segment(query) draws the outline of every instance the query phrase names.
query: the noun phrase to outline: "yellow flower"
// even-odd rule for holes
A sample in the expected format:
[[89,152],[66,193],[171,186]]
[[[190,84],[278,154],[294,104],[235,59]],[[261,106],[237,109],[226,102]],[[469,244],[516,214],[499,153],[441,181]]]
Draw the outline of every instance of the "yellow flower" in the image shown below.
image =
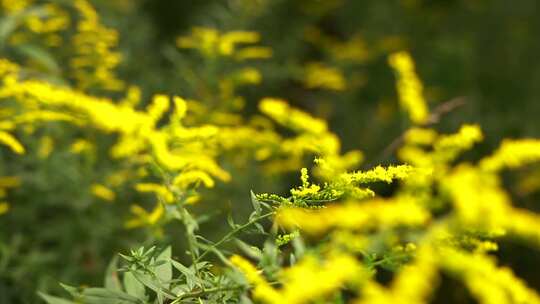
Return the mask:
[[389,166],[386,168],[379,166],[375,167],[375,168],[365,172],[360,172],[346,173],[341,176],[341,178],[355,183],[369,183],[373,182],[382,181],[389,183],[397,179],[405,179],[414,174],[421,174],[420,170],[416,170],[412,166],[406,165],[400,165],[396,166]]
[[78,154],[82,152],[87,150],[92,149],[93,145],[92,143],[85,139],[77,139],[71,144],[70,148],[70,152],[75,153],[73,154]]
[[237,31],[221,32],[213,28],[199,27],[193,27],[189,35],[178,37],[176,41],[177,48],[196,49],[203,55],[208,57],[225,56],[234,56],[239,60],[265,58],[270,57],[272,53],[270,48],[255,46],[251,46],[237,50],[238,45],[245,44],[254,44],[260,41],[260,37],[259,33],[251,31]]
[[309,181],[309,177],[307,168],[302,168],[301,171],[301,176],[302,186],[301,186],[297,189],[291,189],[291,191],[290,191],[293,196],[302,197],[316,194],[320,191],[320,186],[316,185],[311,185]]
[[331,253],[320,261],[317,257],[309,255],[304,256],[298,263],[284,270],[281,274],[281,280],[283,284],[283,288],[279,290],[282,299],[282,303],[298,304],[303,303],[312,303],[317,300],[321,300],[344,287],[346,283],[355,281],[364,280],[367,276],[367,271],[358,263],[354,257],[345,254]]
[[416,75],[414,63],[409,53],[401,51],[390,55],[388,59],[389,64],[395,71],[398,79],[397,84],[397,88],[399,95],[400,105],[409,116],[411,121],[416,124],[423,124],[428,120],[429,111],[423,96],[423,86],[417,75]]
[[5,202],[0,202],[0,215],[4,214],[8,212],[10,208],[9,204]]
[[314,133],[316,134],[326,132],[327,128],[326,122],[320,119],[314,118],[302,111],[290,107],[284,100],[273,98],[264,98],[259,105],[259,110],[279,123],[296,131],[303,132]]
[[78,87],[85,89],[96,87],[103,88],[107,90],[117,91],[124,88],[124,83],[115,76],[114,70],[120,62],[121,58],[121,54],[112,50],[116,45],[118,40],[118,34],[115,30],[108,28],[101,24],[97,13],[90,3],[86,0],[74,0],[73,5],[76,11],[81,15],[76,27],[77,32],[72,38],[72,44],[74,45],[76,54],[70,61],[74,77],[77,81]]
[[150,183],[138,183],[135,185],[135,189],[139,192],[146,193],[144,192],[149,192],[154,193],[161,199],[165,202],[168,203],[173,203],[175,199],[175,198],[174,194],[165,186],[160,184]]
[[221,54],[226,55],[231,55],[234,53],[236,44],[241,44],[239,43],[248,44],[256,43],[260,40],[260,36],[258,33],[249,31],[230,31],[232,32],[227,32],[221,36],[218,48]]
[[19,154],[23,154],[25,153],[25,149],[19,141],[9,133],[2,131],[0,131],[0,144],[3,144],[10,148],[14,153]]
[[175,177],[172,183],[182,189],[186,189],[189,185],[198,183],[202,183],[206,188],[212,188],[215,184],[213,179],[206,172],[199,170],[195,170],[191,171],[187,171],[181,173]]
[[252,59],[264,59],[271,58],[273,54],[273,50],[269,47],[265,47],[255,46],[253,47],[246,47],[241,49],[237,51],[236,52],[235,58],[240,61]]
[[1,177],[0,178],[0,188],[11,188],[20,186],[20,184],[21,182],[19,177],[11,176],[3,176]]
[[474,254],[447,248],[440,251],[439,256],[441,263],[446,270],[450,272],[455,276],[461,277],[465,284],[476,299],[481,303],[489,304],[510,303],[540,303],[540,297],[534,290],[529,288],[521,279],[517,278],[509,268],[503,267],[497,267],[493,258],[478,253]]
[[506,168],[517,168],[527,164],[540,161],[540,140],[534,139],[522,139],[520,140],[504,140],[499,148],[494,153],[494,154],[481,160],[480,166],[485,170],[496,171]]
[[132,229],[137,227],[152,226],[156,224],[162,217],[164,213],[164,208],[162,204],[158,202],[152,212],[148,212],[143,208],[138,205],[131,205],[130,211],[132,212],[135,218],[129,220],[125,222],[124,226],[128,229]]
[[319,88],[333,90],[338,91],[342,91],[346,89],[347,85],[345,78],[340,70],[336,68],[325,65],[321,63],[311,63],[306,66],[305,70],[305,74],[304,83],[307,88],[314,89]]
[[414,127],[410,129],[405,133],[405,141],[409,144],[425,145],[429,145],[433,143],[436,139],[438,135],[436,131],[432,129],[418,128]]
[[430,218],[430,213],[426,210],[417,204],[410,198],[402,198],[394,200],[373,199],[362,202],[355,202],[353,201],[342,204],[331,205],[325,208],[312,210],[300,208],[283,207],[276,216],[276,222],[285,227],[291,229],[299,228],[301,230],[311,234],[321,234],[332,228],[365,231],[363,230],[375,228],[381,229],[402,226],[417,226],[426,223]]
[[38,157],[42,158],[43,159],[48,157],[53,150],[54,146],[54,142],[52,138],[49,136],[43,136],[40,140],[40,145],[38,151]]
[[101,184],[92,184],[91,186],[91,190],[92,194],[99,198],[109,202],[111,202],[115,200],[116,196],[115,192],[105,186]]
[[278,294],[276,290],[269,285],[267,281],[263,278],[257,269],[248,261],[238,255],[234,255],[230,258],[230,262],[242,272],[250,284],[254,285],[253,296],[258,299],[265,303],[270,303],[275,304],[282,303],[282,297]]

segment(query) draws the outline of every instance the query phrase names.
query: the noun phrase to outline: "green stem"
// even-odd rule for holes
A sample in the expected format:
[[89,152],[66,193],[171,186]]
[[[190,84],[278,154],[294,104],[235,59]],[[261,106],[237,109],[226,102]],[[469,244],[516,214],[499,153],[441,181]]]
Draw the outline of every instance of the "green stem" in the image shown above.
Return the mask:
[[185,212],[189,212],[183,207],[182,206],[183,209],[181,213],[181,216],[182,222],[186,231],[186,238],[188,242],[188,248],[196,276],[200,279],[197,263],[199,259],[196,255],[196,246],[194,241],[193,233],[190,229],[186,219],[185,218]]
[[186,293],[180,296],[172,302],[169,304],[176,304],[185,299],[191,298],[195,298],[207,295],[208,294],[224,291],[236,290],[239,289],[243,288],[243,286],[234,286],[230,287],[217,287],[204,290],[202,290],[194,292]]
[[202,258],[208,254],[214,249],[222,244],[226,242],[233,236],[237,233],[257,222],[272,215],[274,215],[274,212],[270,212],[254,218],[242,225],[235,228],[228,233],[221,239],[217,242],[213,244],[198,257],[195,262],[199,262]]

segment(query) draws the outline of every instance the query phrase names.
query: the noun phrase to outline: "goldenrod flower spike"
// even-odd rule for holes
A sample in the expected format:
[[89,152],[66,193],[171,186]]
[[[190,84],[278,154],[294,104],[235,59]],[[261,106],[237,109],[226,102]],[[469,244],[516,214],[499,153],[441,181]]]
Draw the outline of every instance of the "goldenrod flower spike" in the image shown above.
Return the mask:
[[161,203],[157,202],[155,207],[151,212],[147,212],[145,209],[140,206],[135,204],[130,206],[130,210],[135,217],[125,222],[124,225],[125,228],[130,229],[139,227],[152,226],[156,224],[162,217],[165,211],[163,206]]
[[264,98],[259,105],[259,109],[277,122],[296,131],[319,134],[327,131],[327,125],[325,121],[315,118],[304,112],[293,108],[288,105],[287,102],[281,99],[273,98]]
[[500,146],[492,155],[481,160],[480,167],[485,170],[492,171],[498,171],[505,168],[513,169],[532,163],[540,161],[540,140],[536,139],[525,139],[513,140],[505,139]]
[[429,110],[423,95],[423,86],[415,71],[414,61],[408,52],[401,51],[390,55],[388,59],[389,64],[395,71],[398,79],[397,82],[397,89],[398,91],[400,104],[404,111],[408,114],[411,121],[415,124],[422,124],[428,121]]
[[250,46],[242,48],[236,48],[240,45],[252,45],[260,42],[260,34],[252,31],[237,31],[221,32],[214,28],[200,27],[193,27],[189,35],[182,36],[177,38],[176,42],[177,48],[188,49],[196,49],[204,56],[212,58],[220,56],[229,57],[234,56],[237,60],[256,59],[262,59],[271,57],[272,53],[271,47]]
[[305,72],[304,83],[307,88],[314,89],[318,88],[331,90],[338,91],[344,91],[347,87],[347,83],[345,78],[340,70],[334,67],[327,66],[321,63],[311,63],[306,65]]
[[91,4],[86,0],[74,0],[73,5],[80,15],[80,19],[76,25],[77,33],[72,37],[72,42],[75,48],[76,53],[70,63],[73,70],[73,75],[77,82],[79,88],[86,89],[96,87],[102,88],[113,91],[118,91],[124,89],[124,83],[114,74],[114,70],[121,61],[121,54],[112,50],[117,45],[118,39],[118,34],[115,30],[108,28],[101,24],[97,13]]
[[135,189],[139,192],[143,192],[141,193],[148,192],[155,193],[159,198],[163,200],[163,202],[170,203],[174,202],[175,197],[173,193],[165,186],[160,184],[150,183],[138,183],[135,185]]
[[108,202],[113,202],[116,198],[116,194],[115,192],[104,185],[100,184],[92,184],[90,189],[93,195]]
[[462,279],[474,297],[482,304],[519,303],[537,304],[540,303],[540,297],[534,290],[529,288],[521,279],[517,278],[509,268],[497,266],[493,258],[482,254],[473,254],[458,250],[448,248],[444,249],[440,249],[437,255],[443,268],[454,276]]
[[10,208],[10,205],[6,202],[0,202],[0,215],[4,214],[8,212]]
[[396,179],[399,180],[405,179],[414,174],[422,173],[417,170],[411,166],[407,165],[399,165],[397,166],[389,166],[385,168],[381,166],[378,166],[373,169],[364,172],[360,172],[346,173],[342,175],[342,178],[352,182],[360,184],[381,181],[389,183]]
[[330,229],[346,229],[358,231],[363,231],[374,228],[379,229],[385,229],[402,226],[417,226],[425,224],[431,217],[429,212],[421,206],[415,204],[413,200],[404,198],[397,200],[389,200],[375,199],[362,202],[355,202],[353,201],[337,205],[331,205],[325,208],[312,210],[301,208],[285,207],[280,209],[276,217],[276,222],[281,225],[289,229],[299,229],[308,233],[318,235],[324,233]]
[[0,131],[0,144],[2,144],[10,148],[14,153],[19,154],[23,154],[25,153],[25,149],[22,145],[15,137],[8,133],[3,131]]

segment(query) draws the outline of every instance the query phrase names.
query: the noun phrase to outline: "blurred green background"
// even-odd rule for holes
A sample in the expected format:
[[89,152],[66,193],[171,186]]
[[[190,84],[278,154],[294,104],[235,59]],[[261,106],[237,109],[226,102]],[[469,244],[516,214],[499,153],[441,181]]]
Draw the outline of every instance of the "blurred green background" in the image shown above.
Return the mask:
[[[364,166],[397,161],[390,155],[381,155],[385,148],[407,128],[407,120],[399,110],[392,71],[387,64],[387,54],[397,50],[409,50],[416,61],[418,74],[424,83],[426,96],[432,108],[455,97],[463,97],[466,104],[444,116],[436,128],[444,132],[454,132],[460,124],[468,122],[481,124],[487,140],[466,156],[472,160],[493,150],[503,138],[540,137],[540,3],[535,0],[508,1],[504,0],[375,0],[371,1],[321,0],[190,0],[92,0],[105,25],[119,30],[119,50],[124,57],[118,71],[121,79],[139,86],[146,98],[158,92],[206,101],[198,89],[188,80],[186,70],[204,78],[216,70],[226,73],[228,66],[207,62],[193,51],[176,49],[175,41],[178,36],[188,34],[194,25],[222,30],[252,30],[261,33],[261,45],[273,47],[273,58],[252,64],[261,70],[264,79],[259,85],[240,88],[238,93],[246,99],[245,117],[257,112],[257,103],[262,97],[275,96],[289,100],[292,104],[329,121],[330,129],[340,136],[344,150],[359,149],[365,152]],[[9,216],[0,216],[0,303],[34,303],[36,290],[58,290],[57,283],[100,285],[105,267],[112,256],[134,245],[171,242],[177,252],[182,252],[182,240],[177,226],[171,225],[166,238],[157,239],[148,232],[123,229],[122,224],[127,207],[133,198],[125,193],[126,202],[103,206],[85,190],[119,163],[106,160],[107,151],[98,151],[99,160],[75,156],[68,152],[68,143],[81,132],[53,126],[39,131],[56,139],[56,151],[45,162],[1,152],[0,171],[3,175],[14,174],[21,176],[24,186],[11,192],[9,200],[18,203]],[[241,218],[249,212],[249,189],[259,192],[284,192],[297,182],[297,173],[278,178],[262,175],[258,166],[247,163],[242,170],[231,167],[233,182],[207,194],[199,212],[218,210],[221,215],[202,227],[212,240],[226,231],[223,214],[234,207],[236,217]],[[509,265],[534,288],[540,291],[540,253],[509,241],[504,243],[500,251],[501,263]],[[339,69],[347,83],[347,88],[341,91],[307,87],[302,83],[304,67],[311,62],[320,62]],[[507,176],[505,180],[517,205],[540,211],[538,190],[522,191],[517,182],[519,176],[537,172],[539,168],[535,167]],[[443,286],[437,293],[436,303],[473,303],[457,283],[445,278]],[[352,48],[360,54],[355,58],[345,58],[339,44],[357,38]],[[333,50],[313,37],[328,37],[338,48]],[[106,142],[112,140],[104,136],[94,140]]]

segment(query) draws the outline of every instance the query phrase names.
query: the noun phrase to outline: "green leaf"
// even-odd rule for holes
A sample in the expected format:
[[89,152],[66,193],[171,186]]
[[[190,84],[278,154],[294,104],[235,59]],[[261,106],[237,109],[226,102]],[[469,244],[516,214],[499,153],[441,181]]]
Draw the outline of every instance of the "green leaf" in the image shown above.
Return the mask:
[[171,247],[169,246],[164,250],[163,250],[157,258],[157,262],[162,262],[162,264],[156,267],[155,268],[155,273],[157,276],[159,278],[166,288],[169,288],[170,282],[172,280],[172,276],[171,253]]
[[4,17],[0,19],[0,42],[3,43],[17,27],[19,23],[19,17],[18,19],[16,15],[13,15],[9,16],[4,16]]
[[259,200],[257,198],[253,191],[251,189],[250,193],[251,197],[251,202],[254,209],[256,213],[256,214],[260,214],[262,210],[261,204]]
[[83,300],[85,304],[138,304],[145,303],[136,297],[122,292],[110,290],[103,288],[87,288],[82,292]]
[[246,255],[254,259],[259,260],[262,258],[262,252],[258,247],[254,246],[252,246],[244,242],[239,239],[235,239],[234,241],[241,251]]
[[118,256],[114,256],[112,260],[110,262],[107,268],[104,280],[105,282],[105,288],[112,290],[122,291],[121,283],[119,279],[117,268],[117,266]]
[[75,304],[74,302],[57,297],[53,296],[40,292],[38,292],[38,295],[48,304]]
[[231,213],[228,213],[226,219],[228,224],[230,228],[235,229],[236,229],[237,225],[235,223]]
[[290,255],[290,264],[291,266],[295,265],[297,260],[295,255],[292,252]]
[[198,230],[198,224],[197,222],[189,212],[185,208],[181,210],[183,219],[187,229],[190,234],[193,234],[194,231]]
[[55,74],[60,73],[60,68],[58,64],[52,55],[44,49],[36,45],[25,44],[27,45],[21,45],[17,47],[17,50],[27,57],[33,60],[44,68],[49,72]]
[[79,289],[76,287],[61,283],[59,283],[63,289],[67,291],[71,296],[76,297],[79,293]]
[[145,294],[145,288],[143,284],[137,280],[131,272],[126,272],[123,277],[123,281],[124,287],[126,291],[128,294],[136,297],[141,299],[145,299],[146,295]]
[[189,289],[193,289],[197,284],[198,283],[198,279],[195,274],[194,270],[187,267],[176,261],[172,260],[171,261],[172,265],[184,275],[186,279],[186,285],[187,283]]
[[165,286],[160,285],[156,280],[155,277],[153,277],[149,275],[138,272],[133,272],[133,274],[137,280],[153,291],[158,295],[162,295],[167,298],[171,299],[175,299],[174,297],[164,292],[163,289]]
[[259,223],[256,222],[252,225],[256,228],[256,232],[261,234],[263,235],[267,234],[266,233],[263,226]]

